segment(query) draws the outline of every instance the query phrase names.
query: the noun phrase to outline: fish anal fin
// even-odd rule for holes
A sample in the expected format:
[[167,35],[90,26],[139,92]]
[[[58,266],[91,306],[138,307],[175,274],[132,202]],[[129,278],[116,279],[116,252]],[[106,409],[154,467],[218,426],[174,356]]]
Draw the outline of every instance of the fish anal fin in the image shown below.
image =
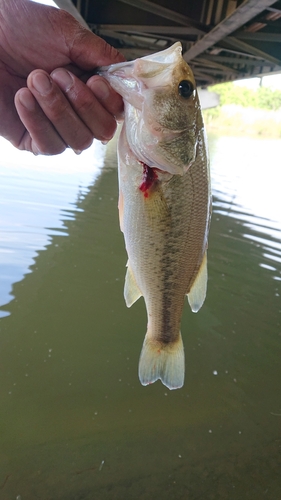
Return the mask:
[[140,357],[139,366],[139,378],[142,385],[149,385],[160,379],[163,384],[171,390],[180,388],[184,385],[185,363],[183,344],[180,332],[177,340],[166,344],[154,340],[147,334],[144,340],[143,346]]
[[206,296],[207,286],[207,251],[205,251],[202,262],[197,275],[191,289],[187,295],[188,299],[192,312],[198,312],[204,302]]
[[126,272],[124,291],[124,296],[127,307],[131,307],[142,295],[142,294],[138,286],[133,273],[131,269],[130,263],[128,260],[127,267],[127,274]]

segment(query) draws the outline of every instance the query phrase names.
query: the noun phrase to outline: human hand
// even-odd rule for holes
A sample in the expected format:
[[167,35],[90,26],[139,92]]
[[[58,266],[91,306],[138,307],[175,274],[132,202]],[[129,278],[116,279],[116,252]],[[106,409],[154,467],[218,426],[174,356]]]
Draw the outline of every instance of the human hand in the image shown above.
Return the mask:
[[101,39],[83,27],[67,12],[54,8],[24,0],[0,0],[0,135],[4,136],[17,148],[31,151],[36,154],[59,154],[68,146],[77,152],[88,148],[94,138],[105,141],[111,139],[116,129],[116,117],[122,112],[123,106],[122,99],[110,86],[107,81],[96,75],[91,77],[94,67],[111,64],[125,60],[123,56]]

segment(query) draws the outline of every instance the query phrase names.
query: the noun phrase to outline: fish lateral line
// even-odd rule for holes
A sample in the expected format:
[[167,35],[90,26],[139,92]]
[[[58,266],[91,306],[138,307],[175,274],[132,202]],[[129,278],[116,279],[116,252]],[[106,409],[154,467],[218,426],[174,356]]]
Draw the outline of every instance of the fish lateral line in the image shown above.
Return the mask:
[[157,168],[154,168],[150,167],[143,162],[139,161],[143,168],[143,177],[141,185],[139,187],[140,191],[143,193],[145,198],[148,198],[149,194],[148,192],[158,178],[158,176],[156,172]]

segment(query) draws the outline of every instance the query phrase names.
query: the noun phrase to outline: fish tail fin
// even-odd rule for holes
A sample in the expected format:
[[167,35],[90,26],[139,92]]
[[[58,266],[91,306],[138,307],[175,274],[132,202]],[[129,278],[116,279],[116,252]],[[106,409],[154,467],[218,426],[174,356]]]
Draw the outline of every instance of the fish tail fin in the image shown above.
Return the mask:
[[181,334],[179,333],[178,337],[175,341],[164,344],[164,343],[155,340],[146,334],[141,353],[139,363],[139,378],[142,385],[146,385],[154,383],[156,380],[160,379],[165,386],[172,390],[182,387],[184,383],[185,363],[183,344]]

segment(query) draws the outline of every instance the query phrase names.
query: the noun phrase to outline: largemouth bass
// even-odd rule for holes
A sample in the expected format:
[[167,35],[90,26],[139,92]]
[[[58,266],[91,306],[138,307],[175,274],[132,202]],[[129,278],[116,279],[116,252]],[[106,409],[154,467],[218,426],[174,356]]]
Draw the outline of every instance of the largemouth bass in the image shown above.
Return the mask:
[[118,144],[119,184],[119,205],[120,225],[124,235],[128,259],[124,293],[126,303],[129,308],[139,297],[144,296],[148,319],[147,330],[139,362],[139,379],[144,386],[159,379],[170,389],[181,388],[184,382],[185,365],[183,344],[180,331],[181,318],[186,294],[193,313],[197,312],[204,302],[207,284],[207,243],[210,215],[210,178],[203,121],[193,73],[181,55],[180,42],[165,50],[130,62],[116,64],[104,69],[101,73],[124,99],[125,117]]

